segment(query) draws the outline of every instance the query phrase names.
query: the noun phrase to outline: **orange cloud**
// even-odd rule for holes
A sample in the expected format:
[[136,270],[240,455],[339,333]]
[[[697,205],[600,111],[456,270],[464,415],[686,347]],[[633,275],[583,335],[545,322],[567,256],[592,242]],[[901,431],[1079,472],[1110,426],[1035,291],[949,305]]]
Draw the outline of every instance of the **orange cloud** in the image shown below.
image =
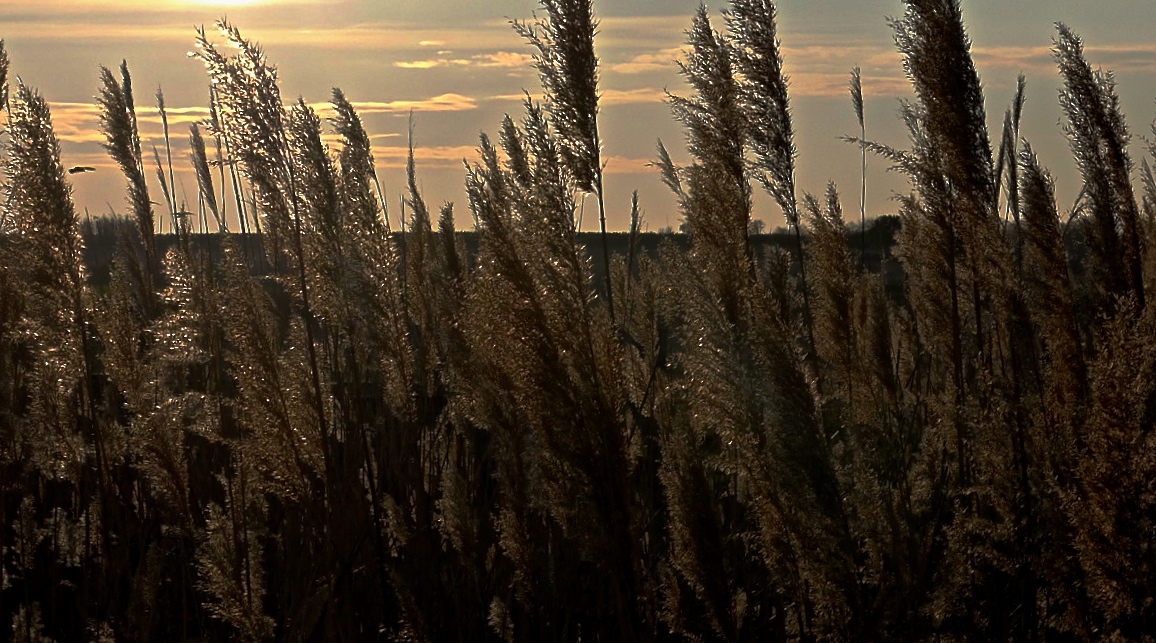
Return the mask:
[[[858,65],[862,66],[867,91],[879,94],[897,94],[906,89],[907,83],[901,72],[901,57],[893,48],[864,41],[849,40],[833,43],[826,37],[817,38],[803,35],[796,37],[792,46],[783,46],[782,51],[793,97],[841,96],[846,94],[848,77],[851,68]],[[608,69],[623,76],[662,72],[674,72],[677,68],[676,61],[685,57],[685,48],[665,47],[629,56],[622,62],[608,64]],[[639,88],[625,91],[605,91],[603,102],[609,105],[665,101],[664,92],[654,89]],[[667,24],[669,20],[628,19],[622,24],[657,25]],[[674,94],[683,93],[682,89],[674,89]]]
[[442,28],[391,22],[380,22],[344,26],[276,27],[243,30],[245,35],[267,45],[287,46],[306,45],[313,47],[343,50],[384,51],[412,51],[415,41],[422,47],[439,47],[442,51],[455,50],[477,51],[482,50],[499,51],[518,41],[508,27],[487,29]]
[[1051,49],[1047,46],[997,46],[993,47],[973,47],[972,56],[978,68],[996,69],[1034,70],[1044,72],[1056,69]]
[[[98,177],[104,171],[110,171],[119,172],[119,167],[108,154],[102,151],[90,152],[67,148],[62,150],[61,161],[66,169],[77,166],[92,167],[99,171],[93,177]],[[88,177],[84,174],[72,175],[71,181],[75,182],[81,177]],[[109,177],[105,176],[104,181]]]
[[[106,140],[99,129],[100,123],[100,107],[95,104],[85,103],[49,102],[54,130],[59,141],[73,143],[102,143]],[[179,126],[202,122],[208,119],[209,113],[207,108],[199,107],[166,108],[171,137],[182,137],[187,133],[187,129]],[[138,107],[137,111],[138,123],[143,145],[163,144],[163,130],[159,110],[154,107]]]
[[602,50],[620,50],[635,51],[643,47],[653,50],[659,50],[681,44],[685,39],[685,32],[691,25],[692,13],[680,16],[640,16],[606,17],[600,19],[598,45]]
[[[203,107],[171,108],[166,107],[166,117],[170,127],[183,124],[201,123],[206,121],[210,118],[209,110]],[[138,123],[148,123],[158,126],[162,125],[159,109],[155,108],[137,108]]]
[[[415,160],[436,161],[451,161],[460,165],[463,159],[476,157],[477,153],[476,147],[468,145],[460,146],[415,146],[414,151]],[[400,166],[404,166],[409,154],[409,146],[375,146],[373,150],[375,157],[380,160],[385,160],[386,166],[391,166],[391,161],[398,161]]]
[[[841,73],[813,73],[799,74],[792,77],[789,92],[790,97],[849,97],[849,72]],[[910,93],[910,84],[903,76],[896,74],[871,74],[864,72],[862,76],[862,85],[865,96],[896,96]]]

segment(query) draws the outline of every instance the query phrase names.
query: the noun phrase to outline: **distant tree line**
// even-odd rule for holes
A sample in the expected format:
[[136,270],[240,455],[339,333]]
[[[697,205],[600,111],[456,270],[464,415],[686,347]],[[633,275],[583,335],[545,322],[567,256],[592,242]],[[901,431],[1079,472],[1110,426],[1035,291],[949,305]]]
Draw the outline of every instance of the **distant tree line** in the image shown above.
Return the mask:
[[[135,244],[139,237],[134,220],[122,216],[90,216],[80,220],[80,235],[83,243],[82,260],[88,285],[99,290],[109,286],[113,264],[121,252],[126,238]],[[856,258],[864,256],[867,270],[878,272],[888,262],[892,262],[894,270],[901,267],[895,259],[894,251],[902,220],[896,215],[883,215],[867,221],[865,232],[856,227],[848,227],[846,234],[848,246],[855,249]],[[611,254],[625,257],[633,247],[636,254],[657,258],[665,242],[680,250],[690,250],[690,238],[666,228],[657,232],[641,231],[632,237],[630,233],[607,231],[608,247]],[[756,257],[766,248],[791,249],[794,242],[791,233],[784,227],[767,233],[764,225],[750,227],[750,236]],[[227,236],[232,243],[251,246],[250,272],[256,275],[268,270],[257,235],[247,236],[234,233]],[[214,232],[189,234],[189,242],[195,251],[206,252],[212,257],[222,254],[225,235]],[[466,262],[474,262],[479,249],[480,233],[474,230],[458,230],[456,243],[460,245]],[[155,239],[161,253],[178,246],[182,239],[177,234],[158,234]],[[584,247],[593,247],[602,242],[600,233],[579,231],[575,234],[578,244]],[[605,274],[598,265],[592,265],[592,277],[596,286],[605,283]],[[401,246],[405,243],[406,235],[395,230],[395,242]]]

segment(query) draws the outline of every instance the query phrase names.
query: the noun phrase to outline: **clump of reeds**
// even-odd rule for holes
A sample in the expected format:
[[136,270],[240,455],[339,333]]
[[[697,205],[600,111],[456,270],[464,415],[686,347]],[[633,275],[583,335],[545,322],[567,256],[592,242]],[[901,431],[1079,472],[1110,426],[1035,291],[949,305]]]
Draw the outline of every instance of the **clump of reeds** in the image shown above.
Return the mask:
[[[670,98],[674,117],[685,126],[691,163],[680,167],[660,143],[657,168],[678,199],[690,238],[648,251],[636,199],[625,256],[613,262],[604,245],[602,287],[577,225],[578,194],[603,191],[592,2],[547,1],[544,20],[515,27],[533,45],[547,100],[505,118],[465,171],[474,232],[458,232],[451,203],[435,209],[420,188],[413,124],[399,232],[389,225],[369,132],[344,92],[333,91],[330,120],[304,99],[283,103],[275,71],[258,46],[222,22],[223,46],[198,31],[199,54],[213,82],[209,120],[190,129],[189,157],[199,188],[195,206],[176,202],[171,139],[153,177],[145,177],[129,74],[101,68],[98,100],[107,151],[125,174],[128,218],[79,225],[45,99],[20,82],[7,97],[7,60],[0,42],[0,92],[6,111],[0,265],[0,628],[13,640],[740,640],[1144,640],[1152,620],[1152,442],[1156,317],[1143,292],[1152,271],[1145,238],[1156,224],[1156,181],[1141,163],[1138,201],[1129,174],[1128,137],[1110,73],[1092,71],[1078,37],[1061,25],[1054,47],[1064,85],[1060,101],[1085,188],[1071,223],[1062,223],[1052,178],[1020,135],[1025,79],[1019,78],[995,159],[959,2],[908,0],[895,36],[916,96],[899,110],[911,141],[906,149],[865,141],[863,79],[851,76],[859,149],[880,152],[910,178],[895,263],[863,260],[890,249],[865,245],[894,222],[860,223],[861,257],[855,262],[836,188],[795,201],[793,128],[773,2],[734,0],[718,32],[704,7],[692,18],[682,70],[691,93]],[[751,234],[752,184],[774,197],[792,228],[790,237]],[[122,237],[108,280],[82,267],[84,229],[91,245]],[[156,180],[174,217],[173,235],[157,234],[149,194]],[[248,252],[256,232],[266,258]]]

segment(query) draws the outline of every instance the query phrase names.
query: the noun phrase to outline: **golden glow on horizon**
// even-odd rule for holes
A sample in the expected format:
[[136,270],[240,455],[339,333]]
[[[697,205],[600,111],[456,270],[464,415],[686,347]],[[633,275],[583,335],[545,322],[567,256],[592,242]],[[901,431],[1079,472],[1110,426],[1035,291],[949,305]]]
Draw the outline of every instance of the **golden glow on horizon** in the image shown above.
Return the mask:
[[243,7],[260,5],[265,4],[269,4],[271,0],[199,0],[189,4],[194,4],[221,7]]
[[[275,4],[301,4],[310,0],[72,0],[68,3],[45,3],[41,0],[0,0],[0,4],[13,9],[34,10],[45,15],[65,15],[89,12],[144,11],[152,13],[176,10],[185,10],[201,8],[239,8],[263,6]],[[312,0],[316,2],[324,2],[329,0]]]

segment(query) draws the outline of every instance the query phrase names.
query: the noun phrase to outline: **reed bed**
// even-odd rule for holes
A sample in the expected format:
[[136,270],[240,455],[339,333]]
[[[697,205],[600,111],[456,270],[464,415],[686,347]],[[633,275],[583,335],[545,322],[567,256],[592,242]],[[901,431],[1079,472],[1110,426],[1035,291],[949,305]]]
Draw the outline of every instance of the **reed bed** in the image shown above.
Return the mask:
[[[542,17],[513,27],[533,47],[546,98],[505,119],[464,170],[473,236],[455,230],[454,205],[429,206],[410,157],[401,232],[391,230],[366,128],[344,93],[335,89],[328,123],[303,101],[285,105],[265,52],[228,22],[194,37],[212,86],[211,118],[189,130],[189,157],[200,189],[196,204],[179,204],[171,193],[175,137],[155,152],[156,185],[144,167],[129,65],[101,70],[96,91],[106,149],[125,175],[125,219],[96,225],[119,239],[107,280],[87,278],[82,235],[45,99],[18,81],[10,85],[2,46],[4,202],[0,246],[0,629],[12,641],[282,640],[569,641],[1150,640],[1156,628],[1156,457],[1156,307],[1151,303],[1156,187],[1146,161],[1135,184],[1127,128],[1110,72],[1094,71],[1077,34],[1058,24],[1054,44],[1067,135],[1084,184],[1075,212],[1059,212],[1050,174],[1020,135],[1023,78],[995,150],[958,0],[909,0],[893,28],[914,95],[899,111],[911,139],[905,148],[865,140],[863,78],[853,70],[850,99],[861,129],[847,153],[878,153],[910,178],[895,255],[879,260],[860,207],[859,243],[850,242],[838,187],[798,194],[788,85],[771,0],[733,0],[718,21],[704,7],[691,19],[682,70],[691,93],[669,96],[673,117],[685,126],[691,163],[679,166],[660,142],[656,170],[677,196],[690,242],[642,252],[637,199],[626,253],[612,254],[607,243],[594,9],[590,0],[542,0]],[[775,199],[792,230],[789,251],[752,243],[751,198],[756,186]],[[578,201],[589,192],[599,200],[602,247],[591,254],[577,235]],[[163,195],[174,233],[160,236],[155,194]],[[193,231],[216,228],[210,244]]]

